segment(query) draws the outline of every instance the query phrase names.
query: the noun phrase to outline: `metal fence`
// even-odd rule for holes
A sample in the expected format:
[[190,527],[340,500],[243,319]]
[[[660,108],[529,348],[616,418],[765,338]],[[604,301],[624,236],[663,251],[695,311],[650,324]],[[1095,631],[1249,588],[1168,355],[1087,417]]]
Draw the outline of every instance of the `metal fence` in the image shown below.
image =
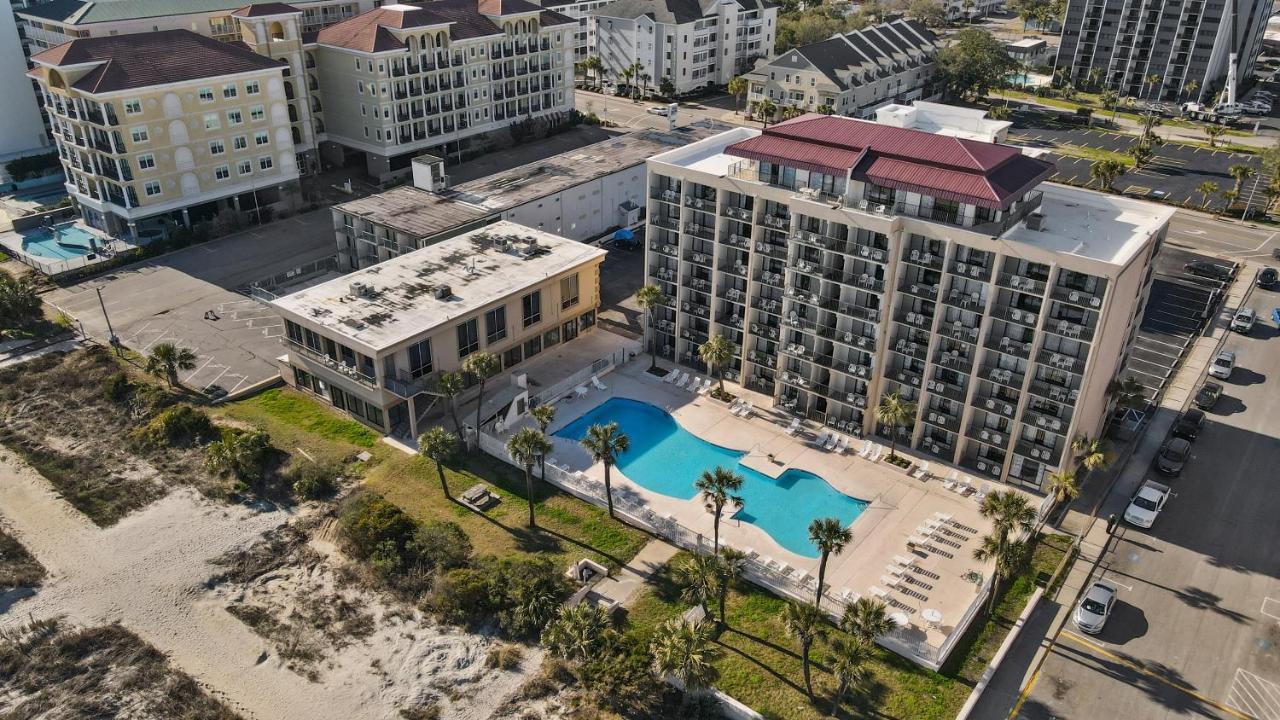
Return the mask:
[[599,376],[611,371],[642,351],[640,342],[631,343],[605,357],[598,358],[589,365],[581,369],[559,382],[531,396],[530,401],[533,406],[537,406],[548,403],[572,390],[576,387],[588,383],[593,375]]
[[58,260],[29,255],[20,249],[4,245],[3,249],[14,259],[45,275],[56,276],[75,270],[106,262],[121,254],[138,250],[135,246],[120,240],[112,240],[99,248],[95,253]]

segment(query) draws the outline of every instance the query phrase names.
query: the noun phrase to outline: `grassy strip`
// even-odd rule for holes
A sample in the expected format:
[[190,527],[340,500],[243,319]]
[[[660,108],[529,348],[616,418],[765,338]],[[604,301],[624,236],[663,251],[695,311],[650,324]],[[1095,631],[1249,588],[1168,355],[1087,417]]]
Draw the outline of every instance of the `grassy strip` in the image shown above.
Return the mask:
[[1114,160],[1122,164],[1127,168],[1134,167],[1134,159],[1127,154],[1103,149],[1069,144],[1061,144],[1053,147],[1052,152],[1066,156],[1082,158],[1095,162],[1103,160]]
[[41,583],[46,574],[44,567],[12,536],[0,529],[0,589],[23,587],[36,587]]
[[379,448],[379,433],[298,391],[287,388],[271,388],[251,397],[231,403],[214,412],[231,419],[253,424],[269,432],[278,446],[287,449],[301,447],[310,454],[323,456],[329,459],[337,459],[361,450]]

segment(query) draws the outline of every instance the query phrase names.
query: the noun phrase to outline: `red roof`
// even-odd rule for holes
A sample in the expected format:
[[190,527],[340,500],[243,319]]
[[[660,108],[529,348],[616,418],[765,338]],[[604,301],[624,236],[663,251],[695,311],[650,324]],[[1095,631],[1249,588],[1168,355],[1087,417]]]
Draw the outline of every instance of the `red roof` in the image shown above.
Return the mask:
[[767,128],[762,135],[731,145],[724,151],[729,155],[774,162],[839,176],[852,171],[853,178],[889,187],[994,209],[1004,207],[1052,174],[1054,165],[1024,155],[1015,147],[940,135],[917,130],[891,127],[844,117],[811,114]]

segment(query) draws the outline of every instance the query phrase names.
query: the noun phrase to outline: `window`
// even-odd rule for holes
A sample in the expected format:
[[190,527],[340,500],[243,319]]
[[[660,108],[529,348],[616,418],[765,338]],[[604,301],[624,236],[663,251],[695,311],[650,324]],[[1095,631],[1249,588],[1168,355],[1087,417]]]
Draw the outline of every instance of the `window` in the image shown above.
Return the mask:
[[225,151],[225,146],[223,140],[214,140],[209,143],[210,155],[222,155]]
[[237,151],[247,149],[247,137],[242,135],[243,136],[237,136],[233,138],[233,150]]
[[220,116],[216,113],[209,113],[204,115],[204,126],[205,130],[209,130],[218,129],[220,126]]
[[[523,326],[527,327],[541,322],[541,314],[540,291],[535,291],[522,297],[522,310]],[[532,355],[526,351],[526,356]]]
[[364,85],[363,81],[357,81],[357,88],[358,94],[364,94]]
[[198,95],[200,102],[204,103],[213,102],[215,98],[214,97],[213,88],[200,88],[198,91]]
[[250,81],[245,84],[245,95],[255,95],[259,94],[260,90],[259,81]]
[[432,372],[433,368],[431,346],[431,342],[429,338],[408,347],[410,376],[415,379]]
[[157,181],[151,181],[144,184],[144,189],[145,195],[149,197],[161,195],[162,191],[160,183]]
[[255,133],[255,146],[263,146],[269,144],[269,133],[265,131]]
[[264,105],[255,105],[250,107],[250,115],[252,121],[258,121],[264,118]]
[[473,318],[458,325],[457,324],[458,358],[462,359],[475,352],[479,349],[479,343],[477,323],[477,319]]
[[243,120],[242,115],[242,111],[238,110],[231,110],[226,113],[228,124],[232,126],[242,124]]
[[555,327],[543,334],[543,343],[544,347],[549,348],[559,343],[560,341],[560,331],[559,327]]
[[123,104],[124,111],[126,115],[132,115],[142,113],[142,108],[140,100],[136,99],[125,100]]
[[222,165],[215,168],[215,179],[219,181],[228,179],[230,175],[229,165]]
[[149,141],[148,129],[144,126],[132,128],[130,131],[132,141],[136,144],[145,143]]
[[259,158],[258,162],[260,170],[270,170],[273,166],[273,160],[271,156],[263,156]]
[[140,170],[147,170],[155,167],[155,163],[154,156],[150,154],[139,155],[137,159],[138,166]]
[[232,99],[236,98],[238,93],[237,88],[234,84],[226,84],[222,90],[222,95],[224,99]]
[[500,306],[485,313],[486,341],[487,345],[497,342],[505,338],[507,334],[505,312],[505,306]]
[[523,347],[525,359],[531,358],[541,352],[542,348],[542,341],[541,336],[536,336],[525,342]]
[[243,160],[238,163],[237,169],[238,175],[248,175],[252,173],[252,162],[249,160]]
[[561,305],[563,310],[574,306],[578,304],[580,300],[579,293],[579,280],[577,273],[561,279],[560,284]]
[[520,363],[523,358],[522,353],[522,349],[520,345],[516,345],[503,353],[502,359],[504,368],[510,368]]

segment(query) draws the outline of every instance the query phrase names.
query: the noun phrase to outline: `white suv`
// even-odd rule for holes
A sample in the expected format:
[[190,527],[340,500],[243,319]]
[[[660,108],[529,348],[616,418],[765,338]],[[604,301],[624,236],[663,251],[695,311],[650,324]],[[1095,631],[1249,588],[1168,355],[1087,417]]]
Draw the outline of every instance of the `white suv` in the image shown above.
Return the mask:
[[1256,312],[1251,308],[1247,308],[1238,309],[1232,320],[1230,326],[1232,330],[1246,334],[1250,332],[1256,321]]

